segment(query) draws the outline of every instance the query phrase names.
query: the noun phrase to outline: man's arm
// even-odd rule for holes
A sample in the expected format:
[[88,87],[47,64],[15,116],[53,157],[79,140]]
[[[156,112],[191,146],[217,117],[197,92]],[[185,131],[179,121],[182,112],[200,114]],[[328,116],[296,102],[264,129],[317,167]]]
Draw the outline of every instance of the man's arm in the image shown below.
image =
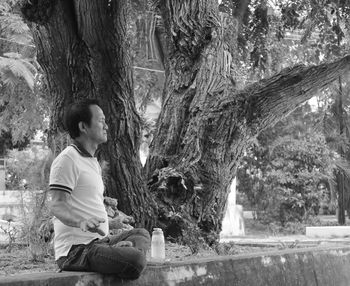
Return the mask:
[[71,196],[69,193],[62,191],[51,191],[50,193],[51,197],[51,201],[49,205],[50,210],[51,214],[55,216],[58,219],[64,224],[68,226],[80,228],[83,232],[84,231],[96,232],[104,237],[105,233],[99,228],[101,222],[102,224],[105,220],[102,218],[96,217],[92,217],[88,219],[85,219],[75,213],[72,209],[70,205]]

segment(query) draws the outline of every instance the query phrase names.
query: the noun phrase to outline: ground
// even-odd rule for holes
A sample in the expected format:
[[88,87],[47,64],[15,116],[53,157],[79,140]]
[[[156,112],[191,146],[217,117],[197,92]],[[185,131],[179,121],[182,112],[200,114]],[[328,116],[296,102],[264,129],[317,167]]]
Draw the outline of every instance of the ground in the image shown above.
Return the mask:
[[7,275],[11,275],[21,273],[41,272],[46,271],[56,271],[57,269],[52,257],[47,257],[41,261],[34,261],[30,259],[30,256],[26,247],[15,246],[13,250],[9,254],[5,248],[0,248],[0,276]]

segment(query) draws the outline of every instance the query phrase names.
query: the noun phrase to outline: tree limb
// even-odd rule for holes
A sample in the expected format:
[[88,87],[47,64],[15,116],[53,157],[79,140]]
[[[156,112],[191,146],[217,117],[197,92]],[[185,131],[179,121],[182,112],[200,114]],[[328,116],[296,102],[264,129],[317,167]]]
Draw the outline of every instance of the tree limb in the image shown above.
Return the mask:
[[216,109],[212,112],[226,114],[232,112],[232,106],[238,105],[239,114],[238,115],[238,120],[245,120],[246,124],[251,130],[251,134],[255,136],[265,128],[274,124],[282,118],[286,116],[301,104],[315,95],[320,90],[326,87],[340,76],[350,70],[350,54],[335,62],[320,64],[322,65],[308,67],[301,65],[285,69],[276,75],[249,86],[243,90],[228,97],[218,104]]

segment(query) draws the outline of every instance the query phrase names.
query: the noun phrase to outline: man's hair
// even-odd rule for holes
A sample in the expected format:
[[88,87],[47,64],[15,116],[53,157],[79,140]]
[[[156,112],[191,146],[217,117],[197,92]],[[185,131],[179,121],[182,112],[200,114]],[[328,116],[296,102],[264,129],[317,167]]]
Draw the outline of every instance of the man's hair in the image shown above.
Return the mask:
[[65,121],[65,126],[68,132],[72,139],[74,139],[80,136],[79,122],[85,122],[89,127],[91,123],[92,113],[89,106],[94,105],[100,106],[100,104],[98,100],[94,99],[85,99],[78,102],[73,103],[69,105],[66,111],[65,116],[64,123]]

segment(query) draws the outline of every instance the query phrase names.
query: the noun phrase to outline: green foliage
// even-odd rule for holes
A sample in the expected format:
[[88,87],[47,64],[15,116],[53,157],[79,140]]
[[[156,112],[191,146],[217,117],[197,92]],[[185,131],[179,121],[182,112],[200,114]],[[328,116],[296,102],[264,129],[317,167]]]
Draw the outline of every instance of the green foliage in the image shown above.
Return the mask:
[[[16,52],[22,53],[26,48],[24,47],[32,45],[32,37],[29,30],[28,26],[24,23],[20,14],[16,7],[18,0],[3,0],[0,4],[0,17],[1,37],[5,38],[5,41],[8,40],[8,45],[11,46],[10,41],[18,43],[24,45],[17,47]],[[34,46],[33,45],[31,50],[32,54],[34,50]],[[6,43],[2,43],[1,47],[3,45]]]
[[[250,2],[249,7],[242,16],[243,20],[238,37],[238,52],[233,66],[235,82],[255,80],[275,73],[286,67],[300,63],[308,65],[332,60],[349,53],[350,17],[350,2],[333,0],[321,1],[303,1],[299,0],[283,1],[265,1],[255,0]],[[318,167],[312,172],[302,170],[294,161],[285,166],[282,160],[291,160],[283,156],[278,159],[270,154],[266,155],[273,161],[272,172],[268,173],[260,170],[261,166],[255,166],[254,162],[247,162],[257,169],[258,175],[250,177],[248,184],[252,190],[249,196],[245,193],[242,199],[246,199],[256,207],[257,201],[265,201],[266,189],[269,185],[269,192],[274,195],[269,204],[275,207],[275,217],[284,217],[285,221],[299,212],[298,220],[302,219],[304,213],[308,213],[309,204],[314,204],[316,208],[318,203],[326,199],[314,197],[314,192],[309,190],[300,197],[295,195],[295,189],[288,188],[288,184],[295,186],[300,185],[297,180],[324,181],[328,187],[327,196],[336,197],[337,186],[333,180],[332,172],[337,170],[345,175],[345,182],[347,209],[350,210],[349,173],[349,164],[345,159],[350,159],[349,136],[349,120],[347,114],[349,107],[349,99],[348,82],[343,77],[340,81],[324,93],[323,114],[319,114],[321,128],[318,129],[319,137],[326,137],[316,144],[327,144],[333,154],[331,162],[323,156],[319,159],[330,164],[328,170],[323,170]],[[286,136],[276,141],[277,151],[293,152],[301,161],[309,156],[306,150],[287,150],[286,146],[301,146],[302,140]],[[237,17],[236,12],[240,1],[221,1],[227,9],[222,9],[232,17]],[[274,185],[266,180],[273,179],[278,183],[276,191]],[[285,170],[290,170],[294,167],[300,169],[296,172],[290,174]],[[285,198],[284,208],[277,202]],[[321,172],[325,178],[320,178],[316,173]],[[233,45],[236,39],[232,38],[227,41],[233,41]],[[306,184],[303,189],[311,189]],[[278,132],[270,136],[279,136]],[[261,148],[260,143],[254,149]],[[263,182],[260,176],[266,176]],[[293,205],[292,212],[287,211]],[[291,196],[286,199],[286,192]],[[260,217],[267,213],[262,211]],[[308,161],[316,161],[312,157]],[[268,213],[274,212],[272,207]],[[256,156],[259,163],[261,158]],[[283,185],[282,189],[278,188],[279,185]]]
[[263,132],[258,138],[257,145],[251,147],[238,172],[238,190],[246,195],[250,203],[257,211],[258,218],[267,223],[278,222],[284,225],[289,222],[303,222],[311,215],[317,215],[322,201],[330,201],[330,189],[319,189],[320,182],[328,182],[327,186],[333,183],[333,173],[339,161],[337,154],[327,147],[323,134],[314,131],[311,124],[316,118],[314,114],[308,110],[308,106],[301,107],[289,117]]
[[7,236],[8,242],[6,249],[7,252],[11,252],[13,248],[13,246],[16,240],[19,229],[14,225],[13,224],[11,220],[8,220],[8,222],[6,226],[4,226],[0,225],[0,231],[1,231]]
[[4,133],[10,133],[13,143],[23,143],[29,138],[33,137],[37,130],[45,130],[48,124],[49,102],[45,94],[45,89],[44,78],[40,75],[40,71],[35,59],[35,48],[32,42],[32,37],[28,27],[23,21],[16,5],[17,1],[6,0],[1,3],[0,10],[0,115],[0,134]]
[[[212,246],[207,243],[211,241],[213,244],[215,240],[216,242],[216,236],[214,240],[209,237],[203,237],[203,232],[199,229],[200,228],[196,226],[184,227],[182,238],[180,242],[181,243],[189,247],[192,254],[196,254],[200,252],[202,250],[207,250]],[[214,233],[213,236],[215,236]]]
[[[339,150],[348,150],[347,130],[343,134],[339,134],[339,121],[333,120],[340,117],[333,111],[333,117],[327,112],[323,111],[315,117],[314,121],[296,123],[292,126],[287,124],[281,124],[293,134],[282,131],[279,127],[281,123],[277,124],[274,130],[270,129],[260,136],[257,145],[252,148],[252,155],[257,159],[245,161],[256,174],[252,175],[240,174],[245,179],[250,178],[242,183],[251,191],[243,192],[244,196],[255,208],[259,209],[259,218],[268,221],[279,221],[283,223],[293,220],[302,221],[310,214],[317,212],[319,203],[328,206],[330,197],[334,200],[336,187],[333,178],[333,172],[340,169],[345,174],[349,173],[348,163],[337,155]],[[345,1],[294,1],[269,2],[267,20],[263,26],[266,32],[253,36],[252,29],[245,29],[258,22],[259,17],[261,22],[266,18],[266,14],[256,12],[262,1],[252,1],[249,9],[246,13],[248,20],[244,21],[242,30],[245,37],[245,43],[239,48],[253,50],[253,41],[263,43],[265,48],[270,51],[267,55],[256,48],[257,53],[246,59],[253,60],[248,72],[255,67],[265,73],[257,74],[257,78],[277,72],[286,67],[297,63],[310,64],[318,64],[324,60],[332,60],[348,52],[349,31],[349,3]],[[330,92],[330,88],[325,95],[324,111],[328,106],[334,107],[334,93]],[[323,190],[316,193],[318,182],[325,182],[328,188],[326,194],[322,194]],[[313,132],[306,131],[305,125],[311,124],[322,127]],[[261,63],[266,63],[265,67],[254,64],[254,57],[259,59]],[[264,140],[264,134],[277,140]],[[327,152],[321,151],[327,142],[329,147],[324,147]],[[316,123],[316,117],[323,119],[318,121],[323,123]],[[349,99],[343,97],[343,105]],[[323,135],[326,126],[329,131]],[[344,125],[348,127],[347,118]]]
[[250,54],[250,59],[252,63],[253,68],[265,72],[268,67],[268,55],[267,38],[269,30],[268,12],[268,8],[264,2],[263,2],[256,5],[253,13],[252,14],[252,21],[248,24],[250,24],[250,29],[252,32],[252,38],[254,39],[252,52],[251,50]]
[[49,170],[52,160],[51,152],[49,151],[47,147],[33,146],[21,151],[14,149],[8,152],[8,156],[6,170],[6,188],[9,189],[22,190],[20,189],[41,190],[46,190],[47,186]]
[[4,53],[4,57],[0,57],[0,79],[4,85],[11,89],[12,93],[14,91],[17,84],[20,84],[21,79],[24,79],[29,88],[33,91],[34,87],[35,76],[37,72],[36,68],[34,66],[30,61],[30,59],[24,59],[21,54],[15,53]]
[[[303,1],[299,0],[281,1],[267,1],[257,0],[249,1],[248,9],[240,11],[240,7],[241,1],[235,1],[224,0],[220,5],[220,11],[224,11],[235,23],[238,17],[243,18],[240,27],[229,26],[226,39],[234,59],[232,69],[234,81],[239,84],[247,79],[254,80],[274,74],[284,68],[298,63],[307,64],[317,64],[324,60],[332,60],[349,52],[350,12],[350,2],[333,0],[321,1]],[[239,32],[237,38],[231,31],[237,28]],[[243,15],[237,15],[239,11]]]
[[53,233],[53,227],[51,219],[52,218],[47,205],[47,190],[39,192],[33,192],[28,205],[24,205],[23,207],[30,207],[24,213],[26,216],[22,218],[23,227],[22,232],[22,239],[27,242],[29,251],[30,257],[32,261],[44,261],[45,257],[49,257],[54,255],[53,245],[50,243]]
[[[17,0],[4,0],[0,5],[0,114],[0,141],[10,149],[16,144],[20,146],[28,143],[30,138],[39,130],[45,130],[48,124],[49,102],[45,94],[45,83],[35,58],[35,49],[29,28],[23,21],[17,6]],[[29,251],[32,261],[42,260],[45,255],[52,255],[52,247],[43,239],[42,228],[43,222],[49,222],[49,217],[46,205],[46,193],[51,156],[48,149],[40,146],[35,146],[22,150],[13,149],[7,152],[6,188],[21,190],[21,213],[19,233],[19,238],[29,245]],[[3,154],[7,151],[2,149]]]
[[20,230],[20,236],[21,240],[27,243],[29,247],[29,253],[32,261],[42,261],[48,255],[53,255],[52,247],[49,243],[49,238],[51,234],[49,230],[50,220],[50,215],[47,206],[47,191],[49,171],[52,160],[52,156],[47,147],[39,146],[32,146],[20,151],[14,149],[8,152],[8,156],[6,174],[6,185],[7,189],[12,189],[21,190],[21,216],[20,221],[22,226]]

